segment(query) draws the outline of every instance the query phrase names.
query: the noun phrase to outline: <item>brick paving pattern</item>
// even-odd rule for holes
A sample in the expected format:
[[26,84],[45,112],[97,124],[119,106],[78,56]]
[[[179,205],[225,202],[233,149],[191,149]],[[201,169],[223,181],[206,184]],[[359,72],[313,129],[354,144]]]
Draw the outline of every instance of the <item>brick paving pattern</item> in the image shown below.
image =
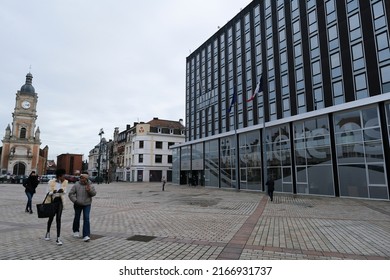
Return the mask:
[[[0,202],[0,259],[7,260],[48,259],[89,260],[250,260],[258,259],[281,260],[307,259],[311,260],[348,259],[352,260],[367,259],[390,260],[390,201],[381,201],[275,194],[274,202],[270,202],[267,196],[263,193],[183,186],[166,185],[166,190],[162,193],[160,183],[136,183],[114,182],[116,183],[96,185],[98,194],[93,203],[91,213],[91,241],[87,243],[72,237],[73,209],[69,199],[66,203],[62,219],[62,234],[63,246],[56,246],[54,237],[51,241],[43,240],[47,219],[38,219],[36,213],[31,215],[23,211],[27,200],[22,185],[0,184],[1,197]],[[42,201],[47,184],[40,184],[33,199],[33,205]],[[53,222],[51,236],[55,237],[55,222]]]

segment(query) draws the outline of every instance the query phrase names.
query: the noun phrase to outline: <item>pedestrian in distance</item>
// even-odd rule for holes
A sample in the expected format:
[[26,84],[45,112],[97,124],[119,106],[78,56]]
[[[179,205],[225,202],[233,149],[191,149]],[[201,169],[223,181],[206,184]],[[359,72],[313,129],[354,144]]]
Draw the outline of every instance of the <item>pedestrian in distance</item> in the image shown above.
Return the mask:
[[56,219],[56,228],[57,232],[56,245],[62,245],[63,243],[60,237],[61,233],[61,218],[63,210],[64,204],[64,194],[66,194],[66,190],[68,182],[65,178],[66,171],[63,169],[57,169],[56,172],[56,178],[52,179],[48,182],[48,195],[44,202],[45,203],[56,203],[56,210],[55,214],[48,219],[47,226],[47,231],[45,236],[45,240],[50,240],[50,232],[51,226],[55,215]]
[[271,201],[273,201],[274,184],[275,184],[272,176],[270,176],[267,181],[266,183],[267,187],[267,191]]
[[35,171],[32,171],[28,177],[23,184],[24,188],[25,186],[25,191],[27,198],[27,202],[25,210],[26,214],[27,213],[33,214],[32,207],[32,200],[33,196],[36,192],[36,189],[39,183],[38,176],[37,176]]
[[83,213],[83,230],[82,234],[83,238],[83,241],[88,242],[90,239],[90,213],[91,209],[92,199],[96,194],[95,187],[91,183],[88,178],[88,173],[84,172],[80,176],[80,181],[76,182],[69,192],[69,199],[73,202],[75,211],[72,229],[73,229],[73,235],[76,239],[80,237],[79,228],[80,230],[80,223],[81,213]]
[[166,181],[165,176],[163,176],[162,179],[162,191],[166,190],[165,189],[165,187]]

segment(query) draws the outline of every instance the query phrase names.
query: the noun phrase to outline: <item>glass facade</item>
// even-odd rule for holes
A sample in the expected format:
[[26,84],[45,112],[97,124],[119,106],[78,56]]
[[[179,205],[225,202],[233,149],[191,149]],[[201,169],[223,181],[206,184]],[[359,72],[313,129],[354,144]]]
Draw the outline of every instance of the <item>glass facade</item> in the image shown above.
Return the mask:
[[265,139],[266,147],[267,177],[272,176],[275,182],[275,191],[280,191],[285,192],[292,193],[292,176],[291,155],[291,151],[290,130],[288,125],[283,125],[279,126],[273,127],[265,129],[266,141]]
[[379,122],[378,108],[376,106],[362,109],[338,113],[334,115],[337,164],[339,176],[340,196],[348,196],[370,198],[388,198],[388,191],[385,166],[384,151],[381,129]]
[[256,190],[261,190],[262,169],[261,146],[261,142],[260,135],[259,131],[254,131],[250,132],[239,134],[239,161],[241,189]]
[[297,189],[297,193],[307,194],[334,195],[332,163],[331,146],[328,118],[325,116],[320,117],[297,122],[294,123],[294,138],[295,166]]
[[[389,150],[390,124],[390,57],[389,14],[390,4],[384,0],[369,0],[363,7],[358,0],[290,1],[261,0],[252,2],[189,56],[186,62],[186,142],[178,147],[174,156],[181,157],[174,168],[181,168],[176,173],[178,183],[184,183],[184,176],[197,176],[202,184],[211,187],[265,191],[264,178],[272,175],[275,179],[275,192],[380,199],[389,200],[390,155]],[[261,77],[262,89],[251,98]],[[235,106],[228,110],[235,92]]]
[[219,185],[220,170],[219,167],[219,144],[218,140],[211,140],[213,141],[209,141],[205,142],[205,155],[204,153],[205,159],[205,186],[218,187]]
[[220,179],[222,188],[236,188],[237,184],[237,180],[236,176],[237,172],[236,151],[236,141],[235,136],[229,136],[220,139],[219,153],[220,157]]

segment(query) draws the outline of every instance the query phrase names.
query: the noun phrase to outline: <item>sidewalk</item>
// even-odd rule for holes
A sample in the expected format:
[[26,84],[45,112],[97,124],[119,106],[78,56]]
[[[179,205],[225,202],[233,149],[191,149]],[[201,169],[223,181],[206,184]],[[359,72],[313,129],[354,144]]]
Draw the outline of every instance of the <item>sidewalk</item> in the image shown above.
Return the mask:
[[[316,260],[337,259],[390,259],[390,202],[378,201],[289,195],[275,193],[274,202],[270,202],[264,193],[224,190],[199,187],[178,186],[167,184],[163,193],[160,183],[116,183],[95,185],[98,193],[92,204],[91,217],[92,240],[87,243],[72,237],[72,229],[73,210],[71,202],[67,199],[62,219],[62,234],[63,246],[56,246],[54,237],[51,241],[44,241],[44,237],[47,219],[38,219],[36,213],[32,215],[24,212],[27,199],[22,186],[18,184],[0,184],[1,197],[0,202],[0,260],[44,259],[143,260],[149,259],[156,260],[233,260],[272,259],[281,260],[304,259]],[[40,184],[33,199],[34,206],[43,200],[46,184]],[[53,222],[51,234],[55,236],[55,222]]]

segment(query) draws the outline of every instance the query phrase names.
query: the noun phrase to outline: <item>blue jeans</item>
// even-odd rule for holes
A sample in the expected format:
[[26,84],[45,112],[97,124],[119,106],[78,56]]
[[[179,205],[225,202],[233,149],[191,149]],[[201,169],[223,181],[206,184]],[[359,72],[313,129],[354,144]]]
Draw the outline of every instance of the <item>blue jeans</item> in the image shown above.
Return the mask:
[[79,232],[81,212],[83,213],[83,237],[88,236],[90,236],[90,220],[89,216],[90,216],[91,205],[87,205],[83,206],[74,204],[75,216],[74,215],[73,226],[73,232]]
[[32,198],[34,194],[29,192],[25,192],[28,199],[26,206],[26,210],[28,210],[32,211]]

